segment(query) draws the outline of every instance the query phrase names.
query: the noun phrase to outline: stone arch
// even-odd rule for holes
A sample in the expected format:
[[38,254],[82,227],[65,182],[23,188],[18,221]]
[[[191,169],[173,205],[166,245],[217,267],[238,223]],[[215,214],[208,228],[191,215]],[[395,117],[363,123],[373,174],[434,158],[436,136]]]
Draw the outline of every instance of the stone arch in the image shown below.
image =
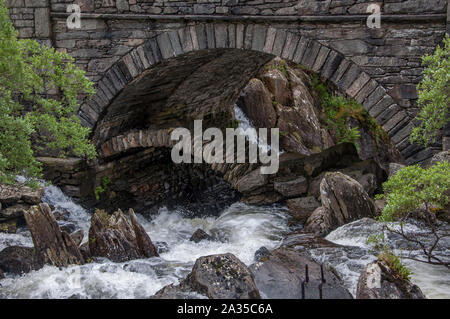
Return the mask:
[[194,56],[200,52],[212,52],[218,49],[231,49],[250,52],[255,52],[271,56],[279,56],[284,59],[303,66],[307,69],[317,73],[327,80],[336,85],[339,90],[363,105],[389,135],[394,144],[398,145],[405,142],[412,128],[412,124],[406,112],[399,107],[388,93],[386,89],[356,64],[338,52],[318,41],[295,33],[291,30],[264,25],[255,24],[225,23],[202,23],[173,30],[165,31],[150,39],[124,56],[107,71],[98,83],[97,92],[93,97],[82,104],[79,111],[79,115],[84,125],[94,128],[94,139],[98,139],[102,142],[113,137],[104,132],[102,138],[96,130],[96,126],[104,116],[111,104],[127,86],[138,81],[147,71],[173,59],[189,55]]

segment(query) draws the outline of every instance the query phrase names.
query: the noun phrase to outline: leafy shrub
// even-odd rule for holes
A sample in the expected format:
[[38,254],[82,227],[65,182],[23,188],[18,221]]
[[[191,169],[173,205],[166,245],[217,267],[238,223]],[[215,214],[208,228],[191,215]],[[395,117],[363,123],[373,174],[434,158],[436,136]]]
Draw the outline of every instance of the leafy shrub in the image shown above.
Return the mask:
[[447,33],[444,42],[444,47],[437,47],[433,55],[426,55],[422,57],[422,64],[427,67],[423,71],[423,79],[417,87],[418,93],[418,99],[417,103],[420,109],[416,119],[420,121],[419,125],[413,129],[410,139],[411,143],[415,142],[425,146],[435,142],[439,131],[446,125],[449,120],[450,94],[450,37]]
[[[41,46],[37,41],[17,39],[18,34],[10,21],[4,0],[0,0],[0,183],[14,183],[14,175],[21,174],[29,178],[40,177],[40,164],[35,160],[33,148],[37,147],[60,150],[60,156],[64,156],[68,153],[92,158],[96,156],[95,148],[88,140],[89,129],[82,127],[80,120],[75,114],[79,106],[78,98],[83,95],[94,93],[93,85],[86,77],[84,72],[75,66],[73,58],[46,46]],[[48,92],[58,92],[58,95],[52,95]]]
[[419,208],[425,203],[426,209],[430,209],[430,204],[442,207],[449,203],[450,199],[446,192],[450,187],[450,163],[446,162],[439,162],[428,168],[423,168],[417,165],[405,167],[383,184],[384,195],[377,196],[380,198],[386,198],[386,204],[380,217],[380,221],[390,222],[399,220],[408,213]]

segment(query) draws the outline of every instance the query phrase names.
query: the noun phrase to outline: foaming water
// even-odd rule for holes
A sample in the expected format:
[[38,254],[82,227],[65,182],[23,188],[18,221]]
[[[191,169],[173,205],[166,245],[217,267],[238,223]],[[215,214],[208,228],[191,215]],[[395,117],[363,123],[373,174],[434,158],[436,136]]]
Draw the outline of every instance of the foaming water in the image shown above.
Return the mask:
[[[150,236],[153,242],[165,242],[168,248],[167,252],[161,253],[160,257],[136,260],[122,263],[114,263],[106,259],[101,259],[95,262],[80,266],[72,266],[60,269],[48,265],[41,269],[19,276],[6,273],[6,278],[0,282],[0,298],[148,298],[168,284],[177,283],[190,272],[197,258],[211,254],[232,253],[248,265],[254,262],[254,252],[263,245],[270,249],[277,247],[288,230],[285,208],[281,206],[261,207],[254,207],[239,203],[235,203],[226,210],[218,217],[192,218],[185,217],[182,211],[170,211],[164,207],[150,222],[138,214],[141,223]],[[56,187],[50,186],[45,189],[44,201],[55,206],[56,209],[66,210],[70,212],[69,221],[87,232],[89,226],[90,214],[73,202]],[[0,244],[3,248],[12,244],[32,246],[28,231],[18,235],[1,234]],[[211,234],[214,240],[197,243],[189,241],[192,234],[198,227]]]
[[[344,247],[330,249],[328,248],[316,249],[311,250],[310,253],[314,259],[331,264],[339,273],[344,281],[346,287],[355,297],[357,284],[360,274],[366,265],[377,258],[371,251],[367,243],[367,239],[372,235],[381,233],[383,228],[383,224],[370,219],[362,219],[342,226],[329,234],[326,239],[337,244],[344,245]],[[435,266],[403,258],[402,261],[413,273],[411,277],[412,282],[419,286],[427,298],[450,298],[450,273],[444,266]],[[401,255],[406,253],[419,254],[419,252],[411,248],[409,243],[404,241],[400,236],[393,235],[389,233],[385,233],[396,254]],[[423,228],[410,222],[405,224],[404,228],[406,233],[416,233],[423,232]],[[448,257],[450,248],[446,242],[440,253]]]
[[[219,217],[189,218],[180,211],[163,208],[150,221],[139,215],[137,216],[153,242],[165,242],[168,249],[157,257],[137,260],[121,263],[114,263],[106,259],[100,259],[95,262],[80,266],[72,266],[60,269],[48,265],[41,269],[19,276],[6,273],[6,279],[0,280],[0,298],[148,298],[168,284],[177,283],[189,273],[197,258],[211,254],[232,253],[248,265],[254,263],[254,252],[262,246],[272,249],[278,247],[285,234],[289,232],[287,210],[284,206],[255,207],[238,202],[223,211]],[[366,242],[369,236],[382,232],[382,224],[370,219],[363,219],[343,226],[330,233],[325,239],[344,246],[339,248],[325,248],[309,250],[310,255],[316,260],[331,264],[343,278],[345,286],[355,295],[358,278],[366,265],[376,259]],[[403,262],[413,271],[412,281],[418,285],[428,298],[450,298],[450,274],[444,267],[434,266],[405,259]],[[47,186],[45,190],[43,200],[63,212],[69,212],[68,221],[88,233],[91,214],[75,203],[55,186]],[[13,245],[33,247],[29,231],[21,227],[16,234],[0,234],[0,250]],[[189,241],[192,233],[199,228],[212,235],[213,240],[196,243]],[[399,237],[387,234],[394,249],[399,253],[411,247]],[[417,233],[424,230],[416,224],[408,222],[405,226],[407,232]],[[441,250],[441,255],[450,256],[448,241]],[[199,298],[203,296],[191,293],[187,296]]]

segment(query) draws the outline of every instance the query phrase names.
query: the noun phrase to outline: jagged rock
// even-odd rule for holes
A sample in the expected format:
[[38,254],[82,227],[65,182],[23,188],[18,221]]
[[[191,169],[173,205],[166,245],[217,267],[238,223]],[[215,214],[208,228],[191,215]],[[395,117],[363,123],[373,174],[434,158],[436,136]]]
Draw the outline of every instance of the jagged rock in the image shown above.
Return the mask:
[[304,197],[291,199],[287,200],[286,203],[291,215],[293,216],[295,220],[302,220],[306,219],[310,217],[314,210],[321,206],[319,202],[312,196],[307,196],[309,197]]
[[292,197],[299,196],[306,193],[308,189],[308,182],[306,178],[302,176],[297,177],[297,178],[285,181],[275,181],[274,184],[274,189],[281,194],[286,197]]
[[32,206],[25,214],[27,225],[31,233],[36,253],[46,263],[60,267],[65,267],[71,264],[83,264],[84,260],[77,246],[69,234],[61,230],[51,211],[49,205],[42,203],[36,206]]
[[[288,106],[292,104],[292,93],[291,93],[289,81],[286,74],[285,74],[280,70],[283,66],[280,66],[280,69],[276,66],[281,62],[275,60],[272,64],[267,67],[271,68],[262,74],[261,78],[265,85],[268,89],[273,95],[275,100],[280,104]],[[286,66],[283,67],[286,68]]]
[[376,217],[376,211],[375,205],[363,188],[357,181],[339,172],[334,172],[330,173],[326,173],[320,185],[322,207],[316,209],[308,219],[305,226],[305,230],[323,236],[340,226],[352,221],[365,217]]
[[103,211],[97,211],[92,215],[91,222],[91,226],[89,230],[89,250],[92,257],[105,257],[116,262],[121,262],[140,258],[158,256],[157,251],[150,238],[138,221],[132,209],[129,212],[131,223],[120,209],[111,215]]
[[189,240],[192,241],[196,243],[198,243],[203,240],[210,240],[212,239],[211,236],[201,229],[197,229],[193,234]]
[[257,128],[273,128],[276,124],[277,115],[272,105],[271,95],[260,79],[251,79],[248,84],[243,90],[241,98],[242,103],[241,104],[242,109],[255,126]]
[[270,251],[265,247],[263,247],[265,246],[261,247],[255,252],[254,257],[255,261],[259,261],[263,258],[269,255],[270,255]]
[[11,273],[18,274],[26,273],[33,270],[37,270],[43,267],[44,263],[41,257],[36,254],[34,248],[30,247],[11,246],[6,248],[0,252],[0,267],[3,271]]
[[343,285],[339,277],[332,271],[298,252],[293,249],[282,247],[273,251],[262,260],[254,264],[249,267],[254,276],[256,285],[260,291],[261,295],[267,298],[288,299],[351,299],[351,295]]
[[76,246],[80,246],[83,240],[84,236],[84,231],[81,229],[78,230],[70,234],[71,237],[76,245]]
[[191,272],[186,279],[186,285],[190,286],[193,290],[205,295],[212,299],[255,299],[260,298],[259,292],[255,284],[251,273],[247,267],[236,257],[232,253],[223,254],[200,257],[196,262]]
[[361,274],[358,282],[356,296],[357,299],[426,299],[419,287],[406,280],[399,278],[389,266],[382,260],[378,260],[367,265]]
[[0,202],[3,204],[12,204],[17,202],[22,201],[28,204],[33,205],[40,203],[44,190],[42,187],[35,189],[26,186],[6,185],[0,184]]

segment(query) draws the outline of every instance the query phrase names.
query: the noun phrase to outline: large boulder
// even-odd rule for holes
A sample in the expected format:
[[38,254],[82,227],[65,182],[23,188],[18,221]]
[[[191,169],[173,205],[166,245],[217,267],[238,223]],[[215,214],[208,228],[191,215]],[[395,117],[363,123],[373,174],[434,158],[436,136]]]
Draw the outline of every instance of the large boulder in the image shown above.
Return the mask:
[[205,295],[212,299],[256,299],[261,297],[256,286],[251,273],[244,263],[243,263],[231,253],[200,257],[196,262],[191,272],[186,279],[186,283],[196,291]]
[[266,255],[257,262],[249,267],[254,276],[256,285],[264,298],[288,299],[352,299],[351,295],[343,285],[341,280],[333,271],[309,258],[293,249],[281,247]]
[[358,282],[356,296],[357,299],[426,299],[419,287],[413,284],[408,280],[402,279],[382,260],[379,259],[367,265],[361,274]]
[[115,262],[119,262],[148,257],[158,256],[157,250],[150,238],[142,226],[138,221],[132,209],[129,210],[130,222],[123,212],[119,210],[110,215],[103,211],[96,211],[91,218],[91,226],[89,230],[89,251],[91,256],[98,257],[105,257]]
[[221,254],[201,257],[197,259],[191,273],[178,285],[169,285],[163,288],[155,294],[154,298],[197,298],[188,295],[194,291],[202,296],[206,296],[211,299],[259,299],[260,295],[253,279],[252,273],[239,259],[232,254],[228,253],[226,254]]
[[44,203],[42,203],[36,206],[32,206],[25,214],[26,223],[31,233],[36,253],[46,263],[60,267],[65,267],[71,264],[82,264],[85,262],[79,250],[77,245],[72,238],[67,232],[61,230],[48,205]]
[[18,274],[26,273],[33,270],[37,270],[43,267],[44,262],[40,256],[36,254],[34,248],[30,247],[11,246],[6,248],[0,252],[0,268],[4,271],[9,273]]
[[305,230],[323,236],[327,235],[331,231],[342,225],[364,217],[376,217],[376,209],[372,200],[360,184],[355,180],[339,172],[326,173],[320,185],[322,207],[316,209],[308,219],[305,226]]
[[275,100],[279,103],[283,105],[292,105],[292,94],[290,89],[290,85],[287,72],[287,66],[283,60],[282,62],[279,58],[275,58],[270,64],[266,65],[266,71],[260,76],[265,85],[273,95]]

